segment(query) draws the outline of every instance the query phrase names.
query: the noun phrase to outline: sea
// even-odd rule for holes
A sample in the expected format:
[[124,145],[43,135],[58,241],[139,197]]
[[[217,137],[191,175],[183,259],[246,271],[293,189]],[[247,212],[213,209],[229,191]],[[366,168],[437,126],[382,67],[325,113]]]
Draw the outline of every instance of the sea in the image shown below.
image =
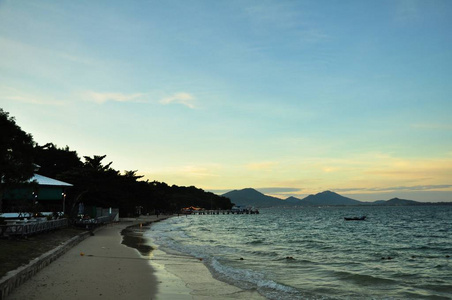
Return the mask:
[[[452,206],[371,206],[276,208],[261,209],[259,214],[192,215],[171,218],[155,224],[145,235],[164,251],[176,251],[202,260],[215,278],[243,289],[254,289],[268,299],[452,299]],[[346,221],[343,217],[355,217],[366,216],[366,221]]]

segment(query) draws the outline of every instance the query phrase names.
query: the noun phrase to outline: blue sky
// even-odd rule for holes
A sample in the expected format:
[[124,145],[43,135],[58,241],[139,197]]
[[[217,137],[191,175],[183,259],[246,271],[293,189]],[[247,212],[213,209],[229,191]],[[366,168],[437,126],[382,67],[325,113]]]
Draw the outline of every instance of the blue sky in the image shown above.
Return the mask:
[[67,145],[81,156],[104,155],[119,170],[136,170],[147,179],[188,186],[192,185],[215,192],[251,187],[278,197],[303,196],[325,190],[332,190],[360,200],[374,200],[398,197],[424,201],[452,201],[452,195],[452,38],[452,1],[80,1],[0,1],[0,106],[16,118],[18,124],[40,144],[52,142],[62,147]]

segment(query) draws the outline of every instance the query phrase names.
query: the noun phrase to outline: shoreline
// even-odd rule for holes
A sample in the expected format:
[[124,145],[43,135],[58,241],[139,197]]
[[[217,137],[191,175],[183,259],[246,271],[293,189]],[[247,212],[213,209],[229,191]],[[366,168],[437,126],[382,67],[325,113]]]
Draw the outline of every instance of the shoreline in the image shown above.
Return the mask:
[[[146,222],[159,220],[154,216],[132,219],[124,219],[117,223],[108,224],[96,230],[94,236],[90,236],[69,250],[52,263],[43,269],[8,295],[5,299],[14,300],[27,299],[31,300],[64,299],[72,300],[93,299],[155,299],[158,287],[155,271],[149,265],[147,259],[140,255],[137,250],[121,243],[123,239],[121,233],[125,228]],[[163,216],[158,219],[168,218]]]
[[249,299],[253,300],[266,299],[255,290],[245,290],[214,278],[208,268],[199,259],[180,253],[170,253],[157,249],[153,251],[155,257],[151,261],[151,265],[156,271],[156,275],[159,285],[157,290],[156,299],[161,300],[171,300],[175,299],[182,300],[186,300],[191,299],[196,300],[219,299],[217,300],[236,299]]
[[208,268],[197,258],[174,252],[164,252],[148,238],[143,234],[151,229],[153,223],[169,218],[174,216],[148,217],[143,216],[135,219],[123,219],[118,223],[109,224],[97,229],[92,236],[88,237],[70,249],[6,296],[7,300],[16,300],[27,299],[32,300],[65,299],[69,300],[102,299],[195,300],[214,299],[265,299],[256,291],[244,290],[214,278]]
[[216,299],[220,300],[233,299],[249,299],[254,300],[267,299],[254,290],[246,290],[214,278],[211,272],[201,259],[169,249],[162,249],[149,238],[144,236],[143,239],[147,240],[149,246],[153,248],[150,254],[151,258],[149,262],[155,272],[158,284],[156,299],[161,300],[184,300],[188,299],[199,300]]

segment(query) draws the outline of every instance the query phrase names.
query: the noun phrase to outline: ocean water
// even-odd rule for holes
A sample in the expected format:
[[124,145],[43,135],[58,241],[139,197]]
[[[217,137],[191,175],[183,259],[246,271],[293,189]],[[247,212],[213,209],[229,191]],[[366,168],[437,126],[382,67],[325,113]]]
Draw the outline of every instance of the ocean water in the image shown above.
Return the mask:
[[[202,259],[215,278],[245,289],[254,289],[269,299],[452,299],[452,219],[452,206],[430,206],[386,207],[371,206],[367,207],[326,207],[261,209],[259,215],[195,215],[171,218],[155,224],[146,235],[164,251],[177,251]],[[343,217],[367,215],[366,221],[345,221]]]

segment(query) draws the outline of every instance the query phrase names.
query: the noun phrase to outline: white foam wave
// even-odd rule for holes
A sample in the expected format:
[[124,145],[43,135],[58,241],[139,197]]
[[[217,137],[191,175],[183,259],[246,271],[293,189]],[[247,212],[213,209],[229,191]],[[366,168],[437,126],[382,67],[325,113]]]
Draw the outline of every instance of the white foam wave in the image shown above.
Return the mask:
[[243,289],[257,289],[262,294],[269,299],[304,299],[300,292],[294,288],[280,284],[274,281],[265,278],[264,274],[252,270],[223,265],[217,259],[213,258],[206,261],[207,265],[213,274],[215,278],[237,286]]

